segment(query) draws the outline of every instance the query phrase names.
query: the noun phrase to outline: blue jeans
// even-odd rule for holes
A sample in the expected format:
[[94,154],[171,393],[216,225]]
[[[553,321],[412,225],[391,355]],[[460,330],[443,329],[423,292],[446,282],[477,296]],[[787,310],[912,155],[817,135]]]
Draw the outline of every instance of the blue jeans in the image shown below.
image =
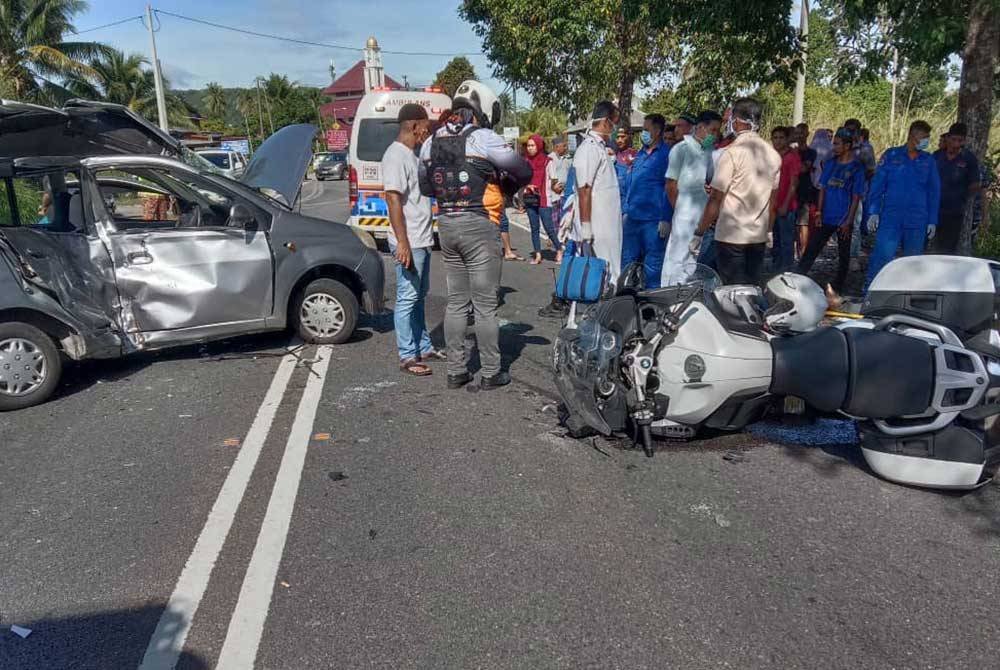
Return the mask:
[[[425,297],[429,289],[430,275],[431,247],[412,248],[412,267],[406,270],[397,260],[395,264],[396,272],[396,300],[394,310],[394,321],[399,358],[402,362],[430,352],[434,349],[425,320]],[[390,250],[395,253],[397,245],[390,243]]]
[[552,209],[549,207],[527,207],[526,210],[529,220],[531,231],[531,236],[534,253],[541,253],[541,246],[540,227],[543,226],[548,237],[552,242],[554,248],[558,251],[561,247],[552,218]]
[[501,215],[499,227],[499,232],[504,233],[508,233],[510,225],[509,219],[507,215],[507,209],[505,205],[501,211]]
[[709,267],[713,269],[717,269],[717,250],[715,244],[715,228],[713,227],[707,230],[703,236],[697,263]]
[[794,264],[794,250],[797,234],[797,221],[798,215],[797,211],[790,211],[785,215],[776,217],[774,228],[774,245],[772,251],[772,258],[774,270],[779,273],[791,270]]
[[875,246],[870,256],[868,270],[865,285],[865,293],[872,281],[885,266],[893,260],[901,242],[903,249],[903,256],[910,256],[923,254],[925,248],[927,232],[924,227],[910,228],[902,228],[899,221],[882,221],[877,230]]
[[632,263],[642,260],[645,278],[646,289],[659,288],[666,247],[666,241],[659,236],[659,221],[638,221],[630,218],[625,221],[623,229],[622,260],[621,264],[622,272]]

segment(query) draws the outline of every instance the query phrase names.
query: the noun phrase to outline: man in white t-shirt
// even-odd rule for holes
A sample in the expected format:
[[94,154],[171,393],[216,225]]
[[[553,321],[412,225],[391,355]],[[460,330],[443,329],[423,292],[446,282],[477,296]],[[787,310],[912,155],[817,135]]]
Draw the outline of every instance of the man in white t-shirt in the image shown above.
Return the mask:
[[415,150],[429,135],[430,126],[426,108],[416,104],[405,104],[398,113],[399,129],[396,141],[386,150],[381,163],[385,195],[390,220],[389,245],[396,260],[396,299],[394,311],[395,330],[401,371],[416,376],[426,376],[433,373],[425,360],[445,360],[445,355],[434,348],[425,321],[425,297],[429,289],[431,252],[434,245],[430,199],[420,193],[418,160]]

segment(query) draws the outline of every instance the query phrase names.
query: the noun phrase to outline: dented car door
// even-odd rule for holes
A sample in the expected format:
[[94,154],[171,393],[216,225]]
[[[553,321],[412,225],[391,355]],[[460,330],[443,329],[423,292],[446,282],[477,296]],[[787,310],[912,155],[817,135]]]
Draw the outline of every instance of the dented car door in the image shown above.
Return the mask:
[[120,162],[110,165],[105,161],[90,165],[92,178],[101,194],[102,221],[120,296],[124,328],[148,348],[262,330],[273,309],[273,260],[267,231],[271,215],[194,173],[157,159],[144,159],[138,163]]

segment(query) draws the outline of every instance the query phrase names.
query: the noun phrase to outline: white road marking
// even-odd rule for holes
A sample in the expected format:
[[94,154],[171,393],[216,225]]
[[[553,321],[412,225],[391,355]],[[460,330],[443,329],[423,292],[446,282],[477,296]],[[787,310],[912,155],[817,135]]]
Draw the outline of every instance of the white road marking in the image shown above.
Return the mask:
[[192,621],[207,587],[211,574],[245,493],[257,461],[298,360],[294,354],[287,354],[281,361],[240,450],[228,474],[149,643],[140,666],[140,670],[172,670],[176,664],[190,629]]
[[317,353],[318,360],[312,368],[293,423],[265,516],[215,670],[247,670],[253,668],[272,597],[272,593],[287,537],[307,451],[332,354],[332,346],[321,346]]

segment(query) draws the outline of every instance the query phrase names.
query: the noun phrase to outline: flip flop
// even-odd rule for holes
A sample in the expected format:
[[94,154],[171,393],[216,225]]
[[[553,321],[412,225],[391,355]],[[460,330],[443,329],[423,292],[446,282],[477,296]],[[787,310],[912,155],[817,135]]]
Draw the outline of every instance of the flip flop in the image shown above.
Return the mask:
[[432,375],[433,373],[430,367],[422,363],[416,359],[408,359],[400,362],[400,370],[405,373],[414,376],[420,377]]
[[421,354],[420,358],[421,360],[444,361],[448,360],[446,352],[440,349],[433,349],[428,352]]
[[504,258],[505,260],[516,261],[525,261],[524,257],[521,256],[517,254],[511,254],[509,255],[505,255]]

